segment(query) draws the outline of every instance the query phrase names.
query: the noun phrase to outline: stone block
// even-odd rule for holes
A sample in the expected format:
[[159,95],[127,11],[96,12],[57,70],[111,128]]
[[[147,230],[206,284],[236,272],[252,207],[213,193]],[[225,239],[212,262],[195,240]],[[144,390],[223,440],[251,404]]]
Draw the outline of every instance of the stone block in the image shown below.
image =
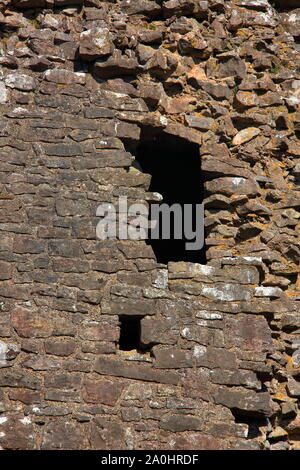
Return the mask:
[[155,362],[154,364],[156,368],[165,369],[176,369],[193,367],[193,363],[194,363],[192,354],[190,351],[186,351],[174,348],[165,348],[153,347],[153,353],[155,358]]
[[59,356],[70,356],[74,352],[76,348],[76,344],[75,340],[71,339],[62,340],[56,339],[54,339],[50,338],[52,339],[47,339],[44,344],[46,353],[49,354]]
[[220,387],[214,394],[214,400],[216,404],[221,404],[227,407],[238,411],[243,414],[257,416],[257,417],[270,416],[273,414],[270,402],[270,396],[268,392],[257,393],[253,391],[246,391],[242,389],[236,388],[232,388]]
[[175,344],[177,340],[178,334],[178,328],[176,319],[173,318],[161,319],[143,318],[141,321],[141,334],[140,339],[142,344]]
[[51,421],[45,426],[41,448],[43,450],[78,450],[84,448],[84,435],[81,426],[74,422],[67,420],[63,422],[55,421]]
[[107,420],[99,417],[94,419],[90,426],[90,441],[92,450],[122,450],[126,449],[125,440],[125,433],[124,426],[116,422]]
[[104,375],[128,378],[145,381],[155,382],[165,384],[172,384],[176,385],[179,380],[179,375],[175,372],[162,372],[143,365],[129,364],[122,360],[112,359],[105,357],[97,359],[94,369],[97,373]]
[[159,425],[159,427],[167,431],[175,432],[196,431],[200,431],[204,429],[204,424],[202,420],[193,416],[181,415],[169,415],[162,419]]
[[83,398],[85,402],[90,403],[100,403],[111,406],[115,406],[117,402],[121,395],[124,385],[120,382],[105,380],[93,380],[85,379],[83,386]]

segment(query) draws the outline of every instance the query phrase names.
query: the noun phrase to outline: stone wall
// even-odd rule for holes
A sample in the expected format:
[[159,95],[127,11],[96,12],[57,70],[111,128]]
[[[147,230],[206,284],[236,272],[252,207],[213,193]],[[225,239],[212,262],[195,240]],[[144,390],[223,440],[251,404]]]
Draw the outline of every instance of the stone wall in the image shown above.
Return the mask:
[[[94,0],[8,0],[0,2],[0,104],[1,110],[0,145],[0,446],[10,449],[299,449],[300,417],[298,402],[300,387],[299,345],[300,337],[299,292],[300,56],[299,51],[300,11],[295,0],[236,0],[102,1]],[[131,166],[144,129],[197,144],[205,185],[206,264],[183,262],[158,263],[151,247],[142,241],[111,240],[101,241],[96,239],[96,208],[101,202],[116,203],[120,195],[126,195],[130,202],[151,202],[159,197],[148,190],[152,178]],[[125,315],[141,321],[140,351],[119,349],[120,321]]]

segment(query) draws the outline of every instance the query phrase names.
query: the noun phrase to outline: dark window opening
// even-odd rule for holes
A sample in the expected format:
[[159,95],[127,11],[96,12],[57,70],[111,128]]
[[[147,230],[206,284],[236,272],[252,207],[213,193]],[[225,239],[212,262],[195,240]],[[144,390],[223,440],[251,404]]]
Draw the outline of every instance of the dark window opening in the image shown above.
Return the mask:
[[281,1],[283,0],[273,0],[273,2],[271,2],[272,6],[279,12],[287,12],[298,7],[299,7],[299,0],[287,0],[284,2]]
[[[202,203],[204,192],[204,184],[201,172],[201,164],[199,150],[199,145],[189,142],[184,139],[158,131],[152,128],[143,128],[138,145],[134,148],[127,147],[136,158],[133,166],[152,176],[149,191],[159,193],[163,198],[161,202],[170,206],[177,203],[181,206],[183,213],[183,204],[192,204],[192,213],[191,230],[196,231],[196,205]],[[197,250],[186,249],[186,243],[193,241],[185,237],[185,231],[182,225],[183,238],[178,240],[174,235],[172,217],[170,239],[162,239],[154,240],[149,237],[146,242],[152,246],[158,263],[166,264],[170,261],[185,261],[206,264],[205,247]],[[158,204],[158,201],[150,203],[150,220],[152,204]]]
[[140,322],[143,317],[141,316],[121,315],[123,316],[119,316],[120,326],[119,349],[124,351],[128,351],[135,350],[139,352],[143,352],[141,346],[140,341],[140,337],[141,327]]

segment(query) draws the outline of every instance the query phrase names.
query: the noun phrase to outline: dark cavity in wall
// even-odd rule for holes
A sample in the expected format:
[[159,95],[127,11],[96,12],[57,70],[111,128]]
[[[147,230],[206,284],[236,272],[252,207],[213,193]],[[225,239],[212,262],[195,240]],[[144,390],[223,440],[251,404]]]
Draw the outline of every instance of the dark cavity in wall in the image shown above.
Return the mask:
[[141,329],[141,316],[122,315],[119,316],[120,328],[119,349],[123,351],[130,351],[135,350],[139,352],[145,352],[145,347],[143,349],[140,341]]
[[[134,155],[136,159],[133,165],[141,171],[152,176],[149,191],[161,194],[163,198],[161,203],[170,205],[179,204],[184,214],[184,204],[192,204],[192,220],[190,220],[190,230],[195,231],[200,228],[196,226],[196,215],[197,205],[202,203],[204,192],[204,183],[201,171],[201,162],[199,154],[199,146],[183,139],[151,128],[142,128],[140,141],[135,145],[126,145],[127,149]],[[174,235],[174,220],[171,213],[171,228],[170,239],[148,239],[146,243],[151,245],[155,254],[157,262],[166,264],[170,261],[184,261],[206,264],[205,247],[195,250],[186,249],[186,243],[191,241],[185,235],[186,227],[182,227],[183,239],[176,239]],[[154,202],[150,205],[149,218],[151,221],[151,207],[159,202]]]
[[299,8],[299,0],[273,0],[269,2],[278,12],[287,12],[293,9]]

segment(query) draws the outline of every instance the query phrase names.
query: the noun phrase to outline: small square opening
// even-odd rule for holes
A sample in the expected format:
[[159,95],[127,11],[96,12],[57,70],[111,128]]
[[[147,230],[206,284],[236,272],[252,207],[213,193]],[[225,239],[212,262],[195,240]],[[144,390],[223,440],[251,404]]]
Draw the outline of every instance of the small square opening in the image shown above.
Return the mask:
[[144,317],[139,316],[123,315],[119,317],[120,327],[119,350],[126,351],[137,350],[135,351],[141,352],[140,333],[141,335],[141,319]]

